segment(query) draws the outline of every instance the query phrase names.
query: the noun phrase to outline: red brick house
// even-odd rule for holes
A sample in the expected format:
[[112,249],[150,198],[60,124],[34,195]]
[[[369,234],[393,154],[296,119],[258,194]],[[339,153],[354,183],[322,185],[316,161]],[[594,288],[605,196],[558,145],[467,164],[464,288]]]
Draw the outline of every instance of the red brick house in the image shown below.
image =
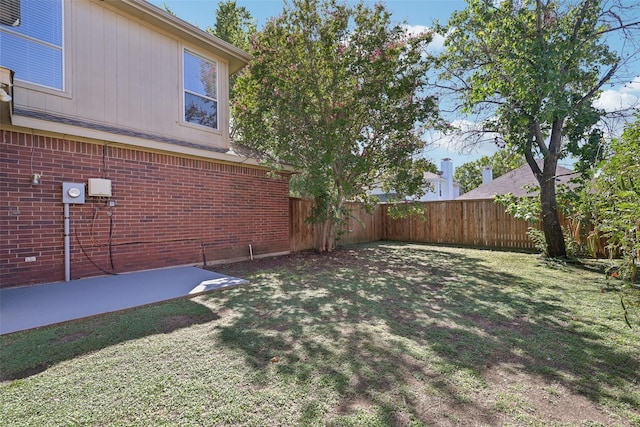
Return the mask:
[[[229,142],[228,77],[246,65],[249,55],[142,0],[3,0],[4,11],[0,14],[0,287],[9,287],[179,265],[191,265],[286,253],[290,250],[287,170],[274,179],[260,162]],[[69,231],[65,231],[65,205],[69,212]],[[66,277],[66,259],[70,268],[70,277]]]

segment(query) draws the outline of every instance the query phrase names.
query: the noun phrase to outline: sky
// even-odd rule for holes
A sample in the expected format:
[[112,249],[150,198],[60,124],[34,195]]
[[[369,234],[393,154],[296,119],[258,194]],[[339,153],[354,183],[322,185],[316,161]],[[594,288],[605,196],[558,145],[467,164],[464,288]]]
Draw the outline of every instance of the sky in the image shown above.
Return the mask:
[[[434,19],[439,19],[444,23],[455,9],[463,9],[466,3],[462,0],[383,0],[382,3],[391,11],[394,21],[400,22],[405,20],[411,25],[421,25],[430,26]],[[215,11],[219,0],[153,0],[150,2],[162,8],[164,3],[180,18],[201,28],[214,25],[215,19]],[[271,17],[279,15],[283,8],[283,0],[236,0],[236,5],[246,7],[257,21],[259,29]],[[373,4],[381,1],[365,0],[365,3]]]
[[[392,21],[399,23],[406,23],[416,31],[420,31],[433,26],[434,21],[438,20],[445,24],[453,11],[464,9],[467,3],[463,0],[366,0],[365,3],[372,4],[379,2],[383,3],[392,14]],[[150,0],[151,3],[161,8],[165,5],[180,18],[200,28],[213,27],[215,23],[215,13],[219,0]],[[439,168],[442,158],[451,158],[455,167],[459,166],[466,162],[477,160],[480,156],[493,154],[497,149],[493,144],[486,144],[470,150],[463,150],[453,141],[448,138],[431,138],[433,148],[427,149],[425,155],[433,160]],[[640,103],[640,70],[637,70],[635,79],[629,81],[625,84],[607,88],[598,101],[598,106],[611,111],[622,106],[628,106]],[[278,16],[282,11],[284,2],[280,0],[236,0],[236,5],[246,7],[256,20],[260,30],[270,17]],[[453,125],[464,126],[468,122],[452,120]],[[443,37],[435,37],[434,42],[439,44],[443,42]]]

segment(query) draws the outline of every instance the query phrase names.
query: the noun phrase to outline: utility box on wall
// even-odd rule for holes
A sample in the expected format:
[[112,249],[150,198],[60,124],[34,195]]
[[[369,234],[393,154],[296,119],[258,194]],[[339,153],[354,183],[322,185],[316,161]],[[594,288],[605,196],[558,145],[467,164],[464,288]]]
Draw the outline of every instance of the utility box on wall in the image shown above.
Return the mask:
[[88,195],[98,197],[112,197],[111,180],[107,179],[91,178],[88,181]]
[[62,199],[63,203],[68,204],[85,204],[85,183],[77,183],[63,182],[62,185]]

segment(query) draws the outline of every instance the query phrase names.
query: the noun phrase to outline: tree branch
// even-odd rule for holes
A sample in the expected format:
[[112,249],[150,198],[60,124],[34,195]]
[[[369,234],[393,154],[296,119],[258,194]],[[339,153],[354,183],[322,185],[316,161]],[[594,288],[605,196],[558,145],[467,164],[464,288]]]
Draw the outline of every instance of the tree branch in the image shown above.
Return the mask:
[[537,181],[540,183],[542,175],[542,172],[539,167],[533,155],[532,151],[533,142],[532,140],[534,135],[530,134],[526,143],[526,148],[524,151],[524,155],[527,162],[535,176]]
[[616,62],[605,76],[586,94],[576,103],[576,108],[581,106],[585,102],[595,95],[595,94],[606,82],[610,80],[617,70],[620,62]]
[[544,144],[544,140],[541,129],[540,123],[532,118],[530,118],[532,130],[531,128],[531,134],[535,139],[535,141],[542,154],[546,156],[548,152],[548,147]]
[[635,22],[621,25],[617,27],[608,29],[595,33],[595,35],[601,35],[612,32],[623,30],[625,30],[631,27],[638,26],[640,29],[640,20]]

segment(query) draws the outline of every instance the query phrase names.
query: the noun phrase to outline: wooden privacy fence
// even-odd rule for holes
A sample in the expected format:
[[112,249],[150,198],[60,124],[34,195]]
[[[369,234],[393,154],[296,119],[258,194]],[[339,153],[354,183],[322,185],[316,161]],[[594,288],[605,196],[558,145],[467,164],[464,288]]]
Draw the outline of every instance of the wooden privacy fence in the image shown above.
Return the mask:
[[[416,216],[394,219],[389,214],[389,205],[382,204],[377,206],[372,214],[368,214],[361,203],[348,203],[347,207],[353,216],[347,220],[340,243],[345,244],[360,243],[383,240],[460,245],[535,250],[534,244],[527,237],[527,231],[530,224],[522,220],[518,220],[506,212],[504,207],[496,204],[493,200],[462,200],[452,201],[423,202],[425,221]],[[316,233],[314,226],[305,222],[311,212],[313,202],[309,200],[290,198],[291,249],[293,252],[314,248]]]
[[[351,213],[344,226],[340,244],[348,244],[361,243],[382,240],[382,205],[377,205],[374,210],[373,214],[367,213],[363,204],[359,203],[346,203],[346,207]],[[305,220],[311,215],[313,202],[310,200],[295,198],[290,198],[290,225],[291,251],[295,252],[314,248],[318,232],[316,227]]]
[[423,203],[425,220],[416,216],[394,219],[388,215],[388,206],[383,206],[383,216],[384,230],[382,239],[388,240],[473,246],[478,246],[502,248],[534,249],[534,245],[527,236],[527,230],[531,225],[525,221],[517,219],[505,212],[504,206],[497,205],[493,200],[462,200],[458,201],[449,201],[427,202]]

